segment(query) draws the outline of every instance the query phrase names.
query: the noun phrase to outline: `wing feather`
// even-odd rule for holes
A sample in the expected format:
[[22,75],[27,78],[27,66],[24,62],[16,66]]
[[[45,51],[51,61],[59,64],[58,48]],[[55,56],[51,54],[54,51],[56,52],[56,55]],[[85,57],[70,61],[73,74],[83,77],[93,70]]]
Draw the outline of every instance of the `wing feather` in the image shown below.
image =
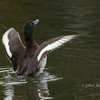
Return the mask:
[[[53,41],[51,44],[48,40],[47,43],[45,45],[47,46],[43,46],[45,47],[41,50],[40,51],[38,54],[37,59],[39,62],[41,59],[43,54],[46,52],[50,53],[51,52],[62,46],[65,42],[66,43],[75,37],[77,36],[75,35],[69,35],[71,36],[67,36],[59,37],[56,41],[54,38],[54,42],[51,38],[50,41]],[[43,42],[42,46],[44,44]]]
[[2,43],[4,47],[5,51],[6,54],[10,61],[12,62],[14,69],[15,71],[17,68],[17,64],[23,51],[25,51],[25,48],[21,41],[19,33],[13,28],[11,28],[5,32],[2,38]]

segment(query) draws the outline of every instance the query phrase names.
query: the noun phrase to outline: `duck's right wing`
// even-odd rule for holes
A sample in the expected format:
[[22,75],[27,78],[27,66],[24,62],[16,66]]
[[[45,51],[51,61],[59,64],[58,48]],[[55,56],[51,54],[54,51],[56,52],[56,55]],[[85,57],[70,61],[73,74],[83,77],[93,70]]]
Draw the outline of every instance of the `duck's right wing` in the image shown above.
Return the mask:
[[17,70],[17,66],[19,59],[22,55],[25,50],[25,48],[21,41],[19,33],[13,28],[10,28],[10,29],[6,31],[2,37],[2,43],[4,47],[5,51],[5,52],[7,56],[10,61],[11,62],[12,62],[14,69],[15,70]]
[[68,42],[74,38],[78,36],[76,35],[70,35],[68,36],[61,36],[50,39],[42,43],[38,49],[36,51],[33,58],[31,59],[30,64],[28,67],[27,72],[26,71],[25,75],[30,75],[28,74],[34,73],[34,75],[38,72],[40,68],[39,69],[40,65],[39,67],[41,61],[44,60],[42,59],[46,57],[46,55],[55,50],[62,46],[63,44]]

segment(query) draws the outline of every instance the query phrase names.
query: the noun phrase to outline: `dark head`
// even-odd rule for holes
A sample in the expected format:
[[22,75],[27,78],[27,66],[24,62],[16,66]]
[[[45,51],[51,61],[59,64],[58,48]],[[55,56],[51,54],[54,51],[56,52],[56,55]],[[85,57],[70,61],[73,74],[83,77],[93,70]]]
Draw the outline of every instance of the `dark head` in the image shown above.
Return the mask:
[[26,21],[24,25],[24,37],[27,38],[32,38],[34,26],[40,21],[38,19],[34,21]]
[[40,21],[38,19],[34,21],[29,21],[25,22],[24,27],[24,37],[26,45],[26,52],[31,49],[32,44],[33,40],[32,35],[33,37],[33,32],[34,26]]

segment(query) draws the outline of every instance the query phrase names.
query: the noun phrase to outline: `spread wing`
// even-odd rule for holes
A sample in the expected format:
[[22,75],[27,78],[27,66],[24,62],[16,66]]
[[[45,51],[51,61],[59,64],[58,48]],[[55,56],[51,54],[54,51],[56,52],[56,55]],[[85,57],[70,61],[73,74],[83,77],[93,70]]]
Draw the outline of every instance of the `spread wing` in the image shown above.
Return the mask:
[[57,49],[63,45],[63,44],[68,42],[74,38],[78,36],[76,35],[70,35],[68,36],[61,36],[54,38],[53,38],[42,43],[38,49],[36,51],[33,58],[31,60],[26,73],[24,74],[28,75],[32,73],[34,73],[34,75],[38,72],[40,68],[39,69],[40,65],[40,62],[44,59],[42,58],[46,57],[46,55]]
[[2,43],[4,47],[5,51],[5,52],[7,56],[10,61],[11,62],[12,62],[14,69],[15,70],[17,70],[18,65],[17,64],[20,59],[20,58],[22,54],[24,50],[25,52],[25,48],[21,41],[19,33],[13,28],[11,28],[5,32],[2,38]]

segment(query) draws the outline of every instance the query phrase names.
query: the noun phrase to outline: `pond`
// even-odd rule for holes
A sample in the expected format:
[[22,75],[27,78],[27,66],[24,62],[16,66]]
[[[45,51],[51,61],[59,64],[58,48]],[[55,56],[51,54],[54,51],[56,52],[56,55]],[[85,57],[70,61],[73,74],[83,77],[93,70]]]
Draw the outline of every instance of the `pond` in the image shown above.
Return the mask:
[[53,52],[48,55],[48,61],[45,69],[43,73],[38,75],[39,76],[31,77],[17,77],[16,72],[13,71],[13,67],[6,57],[4,51],[4,49],[1,42],[0,43],[0,99],[3,100],[46,100],[50,99],[59,100],[99,100],[100,98],[100,1],[98,0],[42,0],[7,0],[2,0],[0,3],[0,39],[2,39],[2,35],[3,35],[5,31],[12,27],[14,27],[20,34],[22,40],[24,44],[23,27],[24,23],[28,20],[33,20],[38,19],[41,21],[35,26],[34,31],[33,38],[39,45],[43,42],[54,37],[64,35],[78,35],[78,37],[70,42],[71,43],[66,44],[57,50]]

